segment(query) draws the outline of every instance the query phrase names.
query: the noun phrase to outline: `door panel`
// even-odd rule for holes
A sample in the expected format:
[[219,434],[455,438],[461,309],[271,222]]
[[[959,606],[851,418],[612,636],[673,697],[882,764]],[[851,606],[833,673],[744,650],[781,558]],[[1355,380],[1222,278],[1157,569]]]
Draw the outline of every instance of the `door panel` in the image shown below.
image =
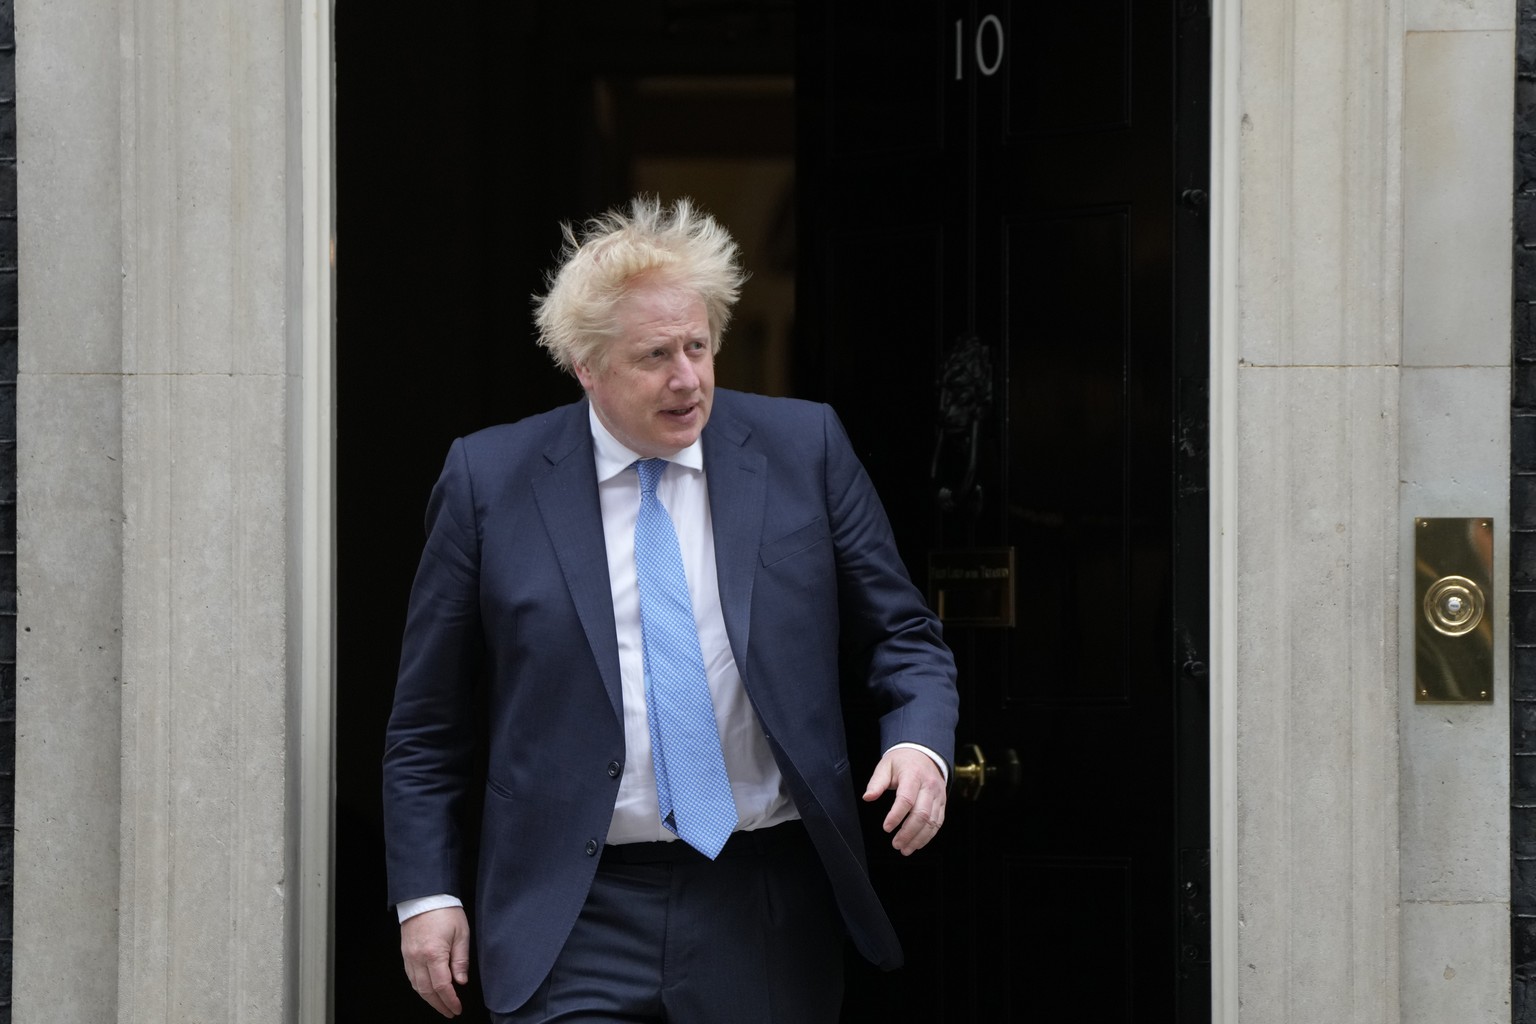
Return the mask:
[[[1011,632],[1015,665],[1027,665],[1038,680],[1054,680],[1051,686],[1016,686],[1018,675],[1000,682],[1004,700],[1029,703],[1125,701],[1127,681],[1125,645],[1102,640],[1126,634],[1126,557],[1122,516],[1126,498],[1123,464],[1126,418],[1124,383],[1126,359],[1126,214],[1120,207],[1010,224],[1006,230],[1009,334],[1008,450],[1021,456],[1017,471],[1009,474],[1008,533],[1017,550],[1027,599],[1021,602],[1025,626]],[[1042,645],[1041,636],[1057,638]]]
[[[1014,624],[945,626],[961,670],[961,744],[976,744],[992,766],[975,801],[952,797],[949,822],[935,847],[905,862],[891,856],[871,817],[871,866],[901,931],[911,967],[893,978],[851,977],[846,1020],[904,1005],[933,1020],[1208,1021],[1185,942],[1201,925],[1181,902],[1181,863],[1198,865],[1203,839],[1184,762],[1205,756],[1204,728],[1182,669],[1204,628],[1182,621],[1176,568],[1192,579],[1204,554],[1175,544],[1191,460],[1177,461],[1178,417],[1187,414],[1190,338],[1180,339],[1175,301],[1203,302],[1204,290],[1177,280],[1176,217],[1181,193],[1178,104],[1175,0],[1052,7],[986,2],[935,4],[837,3],[836,14],[802,11],[800,67],[803,365],[817,368],[801,389],[836,405],[889,508],[904,558],[921,586],[931,551],[1013,550]],[[869,718],[855,702],[850,723]]]
[[943,55],[930,44],[932,34],[943,30],[942,4],[891,3],[888,17],[871,4],[831,4],[826,14],[838,45],[860,51],[858,61],[833,60],[823,70],[837,102],[827,109],[830,148],[838,159],[856,159],[877,156],[909,158],[938,156],[944,147]]
[[1093,131],[1125,126],[1129,122],[1132,66],[1130,58],[1131,2],[1124,0],[1119,3],[1091,3],[1051,5],[1029,9],[1021,31],[1011,31],[1007,37],[1015,56],[1005,63],[1011,112],[1007,123],[1014,136]]
[[[870,296],[873,301],[841,306],[830,312],[833,338],[870,338],[872,346],[829,346],[830,372],[835,380],[864,380],[867,386],[848,400],[856,415],[883,421],[884,444],[864,452],[867,470],[887,488],[880,492],[886,502],[911,509],[928,503],[926,478],[907,472],[911,453],[925,450],[931,443],[926,413],[930,405],[933,355],[931,339],[941,331],[946,315],[946,297],[941,290],[927,288],[902,295],[900,302],[879,301],[890,294],[892,283],[916,272],[939,278],[947,257],[946,234],[942,225],[918,222],[872,225],[858,232],[838,231],[833,236],[826,279],[838,294]],[[919,556],[919,548],[903,548],[904,558]]]
[[[1125,1022],[1132,1021],[1133,988],[1107,983],[1105,979],[1130,976],[1133,961],[1131,903],[1135,883],[1126,861],[1072,862],[1018,858],[1008,867],[1011,877],[1035,879],[1039,887],[1080,894],[1082,898],[1072,907],[1054,905],[1043,913],[1027,898],[1016,901],[1014,909],[1033,924],[1022,933],[1013,968],[1007,976],[1021,982],[1001,1002],[1020,1011],[1018,1016],[1004,1019],[1028,1020],[1025,1010],[1035,998],[1032,992],[1043,984],[1070,995],[1072,1010],[1064,1012],[1065,1019]],[[1099,957],[1083,957],[1080,950],[1097,949]]]

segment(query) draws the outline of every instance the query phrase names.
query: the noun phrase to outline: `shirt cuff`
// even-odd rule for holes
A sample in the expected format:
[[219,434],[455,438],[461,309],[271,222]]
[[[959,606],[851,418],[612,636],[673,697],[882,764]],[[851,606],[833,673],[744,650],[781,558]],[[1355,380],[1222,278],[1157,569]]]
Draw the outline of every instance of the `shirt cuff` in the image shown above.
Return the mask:
[[920,751],[933,760],[938,767],[947,786],[949,779],[949,769],[944,759],[933,750],[923,745],[911,742],[902,742],[892,745],[891,750],[906,748]]
[[397,904],[398,921],[403,924],[407,919],[432,910],[450,907],[462,907],[464,903],[457,897],[445,894],[404,900]]

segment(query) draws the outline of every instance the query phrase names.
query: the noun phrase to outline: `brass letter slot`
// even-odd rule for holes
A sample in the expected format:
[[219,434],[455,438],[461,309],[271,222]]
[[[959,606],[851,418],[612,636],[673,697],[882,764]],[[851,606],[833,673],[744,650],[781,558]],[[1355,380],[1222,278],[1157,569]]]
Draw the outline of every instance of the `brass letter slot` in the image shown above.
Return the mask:
[[1415,700],[1421,703],[1487,703],[1493,700],[1493,607],[1492,598],[1493,520],[1485,517],[1415,519],[1416,578],[1414,607],[1415,631]]
[[929,605],[945,625],[985,627],[1012,627],[1015,623],[1015,553],[1013,547],[995,548],[944,549],[930,551],[928,561]]

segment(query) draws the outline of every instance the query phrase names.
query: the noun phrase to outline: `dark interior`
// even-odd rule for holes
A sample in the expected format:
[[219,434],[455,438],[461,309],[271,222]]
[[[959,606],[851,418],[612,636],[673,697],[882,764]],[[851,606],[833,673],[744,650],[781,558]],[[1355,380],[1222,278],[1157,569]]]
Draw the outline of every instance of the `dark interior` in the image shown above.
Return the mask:
[[[378,767],[409,586],[420,551],[425,501],[453,437],[574,399],[579,387],[555,369],[533,340],[529,305],[561,245],[560,222],[581,220],[642,191],[693,197],[736,233],[754,276],[716,371],[721,383],[772,394],[791,391],[791,334],[794,323],[794,125],[792,9],[783,4],[741,5],[692,13],[656,3],[570,4],[445,0],[430,11],[395,0],[336,3],[338,470],[338,655],[336,771],[335,1000],[337,1021],[440,1020],[412,994],[399,967],[398,928],[384,898]],[[466,994],[466,1021],[483,1019],[477,989]]]
[[[335,1020],[438,1021],[404,981],[393,910],[385,907],[378,766],[426,499],[452,437],[575,399],[577,384],[554,370],[531,338],[530,301],[561,245],[558,223],[588,217],[641,191],[693,196],[738,236],[751,277],[716,366],[719,385],[828,401],[837,409],[887,508],[909,571],[926,588],[930,556],[950,566],[1010,564],[1013,614],[945,625],[960,671],[962,751],[985,749],[991,780],[973,803],[955,791],[939,841],[909,861],[894,855],[865,816],[871,873],[907,949],[908,968],[884,976],[850,959],[844,1020],[1071,1020],[1079,1024],[1210,1021],[1205,669],[1209,12],[1204,4],[1165,0],[1060,6],[919,0],[447,0],[428,11],[393,0],[337,0],[338,629]],[[850,682],[844,696],[851,760],[874,764],[873,710]],[[463,1020],[485,1019],[472,985]]]

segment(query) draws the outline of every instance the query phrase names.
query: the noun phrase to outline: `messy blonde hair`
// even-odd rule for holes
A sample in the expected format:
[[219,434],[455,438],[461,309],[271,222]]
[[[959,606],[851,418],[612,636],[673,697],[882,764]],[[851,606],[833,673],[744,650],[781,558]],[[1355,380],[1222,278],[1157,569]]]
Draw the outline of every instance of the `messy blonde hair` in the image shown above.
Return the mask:
[[601,369],[606,357],[607,343],[619,333],[614,309],[641,275],[696,293],[706,307],[712,352],[718,352],[725,327],[746,276],[739,264],[739,247],[723,226],[684,197],[665,208],[657,197],[640,195],[631,201],[628,212],[616,208],[585,222],[580,236],[570,224],[562,224],[565,242],[558,267],[546,278],[548,293],[534,298],[538,342],[562,369],[574,373],[577,364]]

